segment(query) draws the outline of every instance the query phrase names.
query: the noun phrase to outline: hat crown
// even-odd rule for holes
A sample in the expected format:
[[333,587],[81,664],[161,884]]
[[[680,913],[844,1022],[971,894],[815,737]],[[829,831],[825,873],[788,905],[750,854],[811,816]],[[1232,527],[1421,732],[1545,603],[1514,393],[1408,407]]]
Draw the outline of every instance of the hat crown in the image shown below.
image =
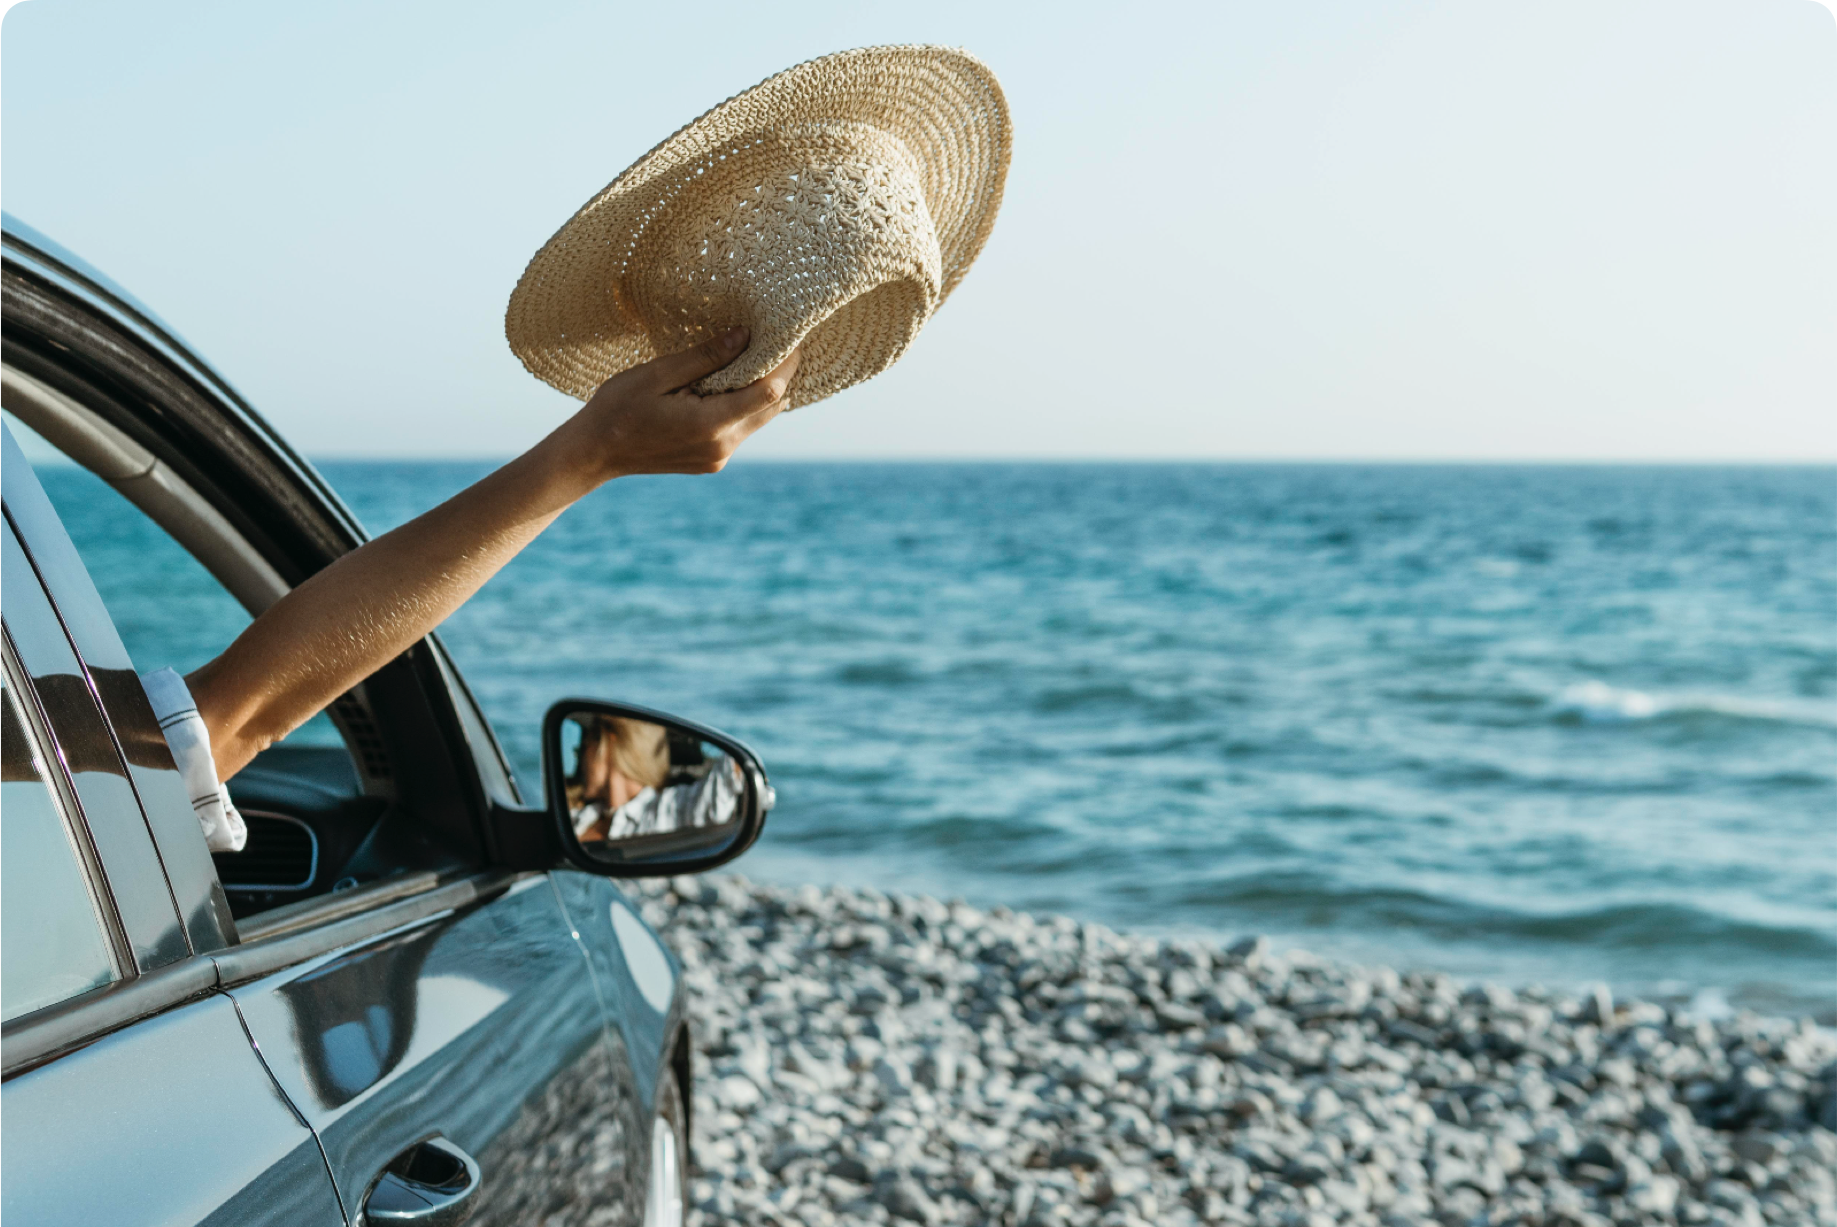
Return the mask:
[[926,318],[942,295],[942,263],[939,244],[916,165],[899,138],[865,123],[788,126],[715,148],[672,178],[652,222],[634,244],[617,292],[658,352],[674,352],[716,330],[742,324],[757,336],[807,333],[849,302],[892,281],[912,281]]

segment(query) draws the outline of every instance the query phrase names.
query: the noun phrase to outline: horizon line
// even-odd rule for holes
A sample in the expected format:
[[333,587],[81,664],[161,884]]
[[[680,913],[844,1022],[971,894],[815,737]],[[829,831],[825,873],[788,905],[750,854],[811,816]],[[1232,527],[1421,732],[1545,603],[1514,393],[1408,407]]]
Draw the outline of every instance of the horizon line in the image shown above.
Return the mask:
[[[1766,458],[1575,458],[1553,457],[1513,458],[1483,457],[1224,457],[978,456],[924,455],[884,456],[768,456],[736,456],[728,466],[795,464],[874,465],[1066,465],[1156,466],[1177,465],[1251,466],[1478,467],[1792,468],[1813,469],[1837,468],[1837,456],[1804,459]],[[380,464],[507,463],[521,453],[482,453],[453,455],[302,453],[314,463]]]

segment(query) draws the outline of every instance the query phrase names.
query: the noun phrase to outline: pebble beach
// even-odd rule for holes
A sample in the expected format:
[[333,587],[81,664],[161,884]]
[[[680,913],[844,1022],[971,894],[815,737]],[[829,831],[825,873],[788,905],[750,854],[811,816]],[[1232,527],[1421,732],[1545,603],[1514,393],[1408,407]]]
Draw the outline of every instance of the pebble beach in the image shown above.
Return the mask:
[[1351,966],[1248,937],[1226,945],[1130,936],[1090,923],[869,890],[767,887],[732,876],[635,883],[634,899],[682,960],[697,1041],[693,1218],[701,1224],[1103,1224],[1406,1225],[1837,1224],[1837,1036],[1805,1021],[1740,1013],[1714,1020],[1611,994],[1459,982],[1445,975]]

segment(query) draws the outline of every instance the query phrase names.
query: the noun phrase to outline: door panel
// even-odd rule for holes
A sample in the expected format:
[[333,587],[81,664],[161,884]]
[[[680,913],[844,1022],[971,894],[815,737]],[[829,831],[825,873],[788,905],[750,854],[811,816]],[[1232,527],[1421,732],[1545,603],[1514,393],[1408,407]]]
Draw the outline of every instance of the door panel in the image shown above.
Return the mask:
[[[613,1076],[619,1079],[626,1151],[621,1160],[624,1171],[647,1174],[651,1151],[650,1126],[655,1103],[656,1080],[668,1070],[668,1054],[664,1051],[658,1019],[642,1003],[609,922],[611,901],[624,899],[610,881],[567,869],[549,873],[564,913],[587,958],[605,1023]],[[642,1186],[643,1180],[634,1176],[633,1183]]]
[[655,1077],[669,1062],[666,1050],[672,1018],[672,1004],[677,994],[674,962],[640,918],[636,906],[608,879],[571,871],[551,873],[570,919],[579,932],[608,1011],[608,1018],[629,1057],[642,1104],[655,1103]]
[[554,1225],[636,1223],[642,1202],[642,1172],[632,1169],[631,1075],[608,1041],[590,970],[546,877],[524,878],[503,895],[462,913],[435,918],[344,952],[231,990],[275,1077],[320,1137],[346,1211],[355,1220],[371,1184],[393,1158],[430,1134],[440,1134],[471,1155],[482,1169],[477,1209],[468,1222],[478,1227],[539,1222]]
[[0,1100],[5,1122],[0,1218],[10,1223],[88,1223],[135,1227],[246,1224],[280,1227],[341,1227],[345,1222],[318,1146],[270,1080],[226,996],[214,995],[135,1025],[6,1082]]

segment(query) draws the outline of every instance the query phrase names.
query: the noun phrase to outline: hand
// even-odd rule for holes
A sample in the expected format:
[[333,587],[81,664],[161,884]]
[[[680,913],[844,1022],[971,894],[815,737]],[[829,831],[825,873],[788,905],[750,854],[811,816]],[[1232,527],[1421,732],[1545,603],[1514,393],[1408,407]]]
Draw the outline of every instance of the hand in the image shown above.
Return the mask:
[[740,444],[783,410],[786,391],[801,359],[796,350],[773,371],[744,388],[704,397],[691,391],[689,386],[730,363],[746,350],[748,331],[736,328],[692,348],[627,370],[605,381],[562,432],[575,455],[594,467],[593,481],[638,474],[705,474],[719,472]]

